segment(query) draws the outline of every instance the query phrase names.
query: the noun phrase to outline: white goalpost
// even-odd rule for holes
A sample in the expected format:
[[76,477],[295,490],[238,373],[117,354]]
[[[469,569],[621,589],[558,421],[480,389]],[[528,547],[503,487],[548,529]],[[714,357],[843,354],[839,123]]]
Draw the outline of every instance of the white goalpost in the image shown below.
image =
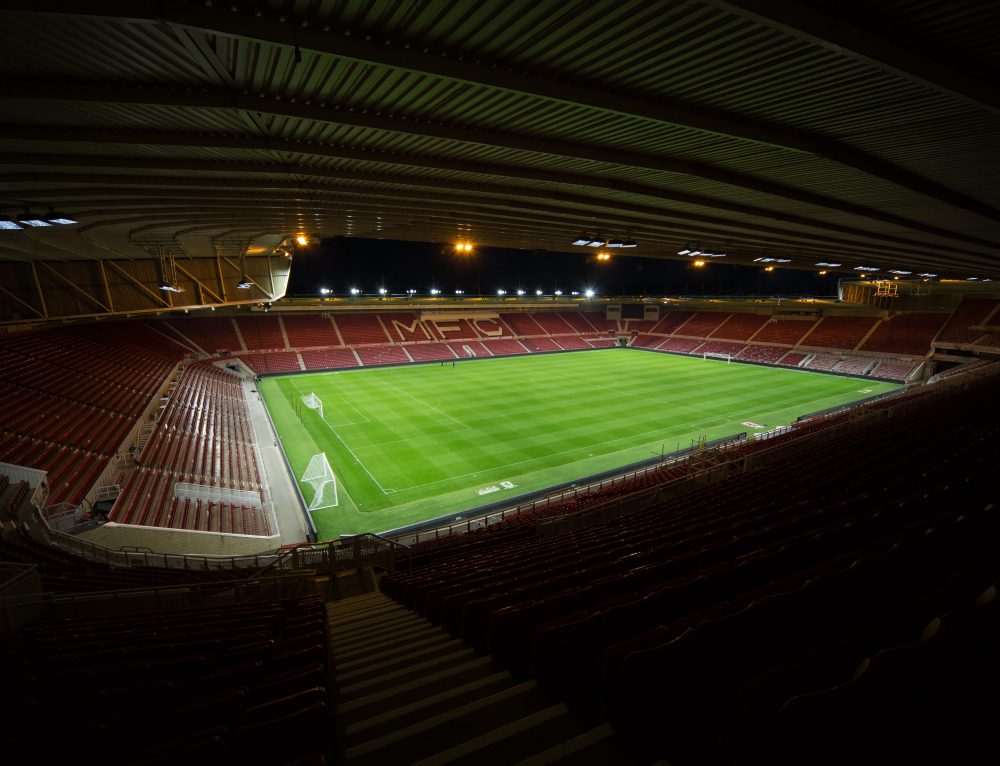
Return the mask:
[[725,353],[707,352],[703,352],[703,360],[714,359],[725,360],[727,364],[731,363],[732,358],[731,354]]
[[324,419],[323,406],[322,400],[314,393],[310,392],[310,393],[301,397],[301,400],[304,405],[309,408],[317,411],[322,419]]
[[337,484],[336,479],[325,453],[318,453],[312,457],[301,479],[301,483],[310,485],[313,490],[313,496],[307,506],[309,511],[338,506]]

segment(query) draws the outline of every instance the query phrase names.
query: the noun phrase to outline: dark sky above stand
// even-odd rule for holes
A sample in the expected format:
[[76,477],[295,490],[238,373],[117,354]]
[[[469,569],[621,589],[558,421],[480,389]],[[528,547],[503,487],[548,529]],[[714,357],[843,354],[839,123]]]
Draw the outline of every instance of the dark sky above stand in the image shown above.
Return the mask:
[[560,252],[504,249],[477,246],[471,254],[456,254],[453,244],[334,237],[295,252],[289,295],[316,295],[323,287],[344,295],[354,286],[366,294],[374,294],[382,286],[392,294],[403,294],[411,288],[424,295],[434,286],[447,296],[460,288],[467,295],[495,295],[498,289],[505,289],[510,297],[520,288],[532,295],[539,288],[549,295],[557,288],[568,294],[573,290],[594,289],[598,296],[644,295],[649,296],[691,295],[776,296],[835,296],[838,278],[834,275],[820,277],[813,272],[776,267],[773,272],[709,260],[704,268],[696,269],[687,262],[649,258],[633,255],[614,255],[609,262],[597,262],[594,251]]

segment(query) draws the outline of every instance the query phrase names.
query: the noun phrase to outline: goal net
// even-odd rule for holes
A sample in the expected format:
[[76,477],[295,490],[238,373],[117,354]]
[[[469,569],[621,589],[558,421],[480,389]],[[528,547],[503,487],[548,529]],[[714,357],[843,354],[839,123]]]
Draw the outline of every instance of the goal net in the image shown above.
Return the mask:
[[316,510],[324,508],[338,506],[337,487],[336,479],[325,453],[318,453],[312,457],[302,477],[301,483],[309,485],[313,490],[313,496],[307,506],[309,510]]
[[305,406],[318,412],[319,416],[324,420],[323,405],[322,400],[314,393],[310,392],[309,394],[301,397],[301,401]]
[[732,358],[730,354],[726,353],[704,352],[703,357],[704,360],[713,359],[725,360],[727,363],[731,363]]

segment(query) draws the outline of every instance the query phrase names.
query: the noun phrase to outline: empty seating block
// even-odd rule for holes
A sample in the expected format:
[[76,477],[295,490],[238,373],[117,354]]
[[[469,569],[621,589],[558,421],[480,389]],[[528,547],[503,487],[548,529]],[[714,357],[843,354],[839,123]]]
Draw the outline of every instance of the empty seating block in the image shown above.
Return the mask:
[[359,366],[359,360],[352,349],[340,348],[331,349],[318,349],[302,351],[301,355],[306,369],[336,369]]
[[[191,340],[207,353],[212,354],[221,351],[237,352],[244,350],[237,336],[231,319],[227,317],[186,317],[162,321],[166,325],[177,330],[181,334],[182,339],[186,338]],[[171,329],[165,329],[166,334],[171,334]]]
[[874,317],[851,317],[833,316],[823,318],[821,322],[804,338],[799,341],[801,345],[813,347],[852,349],[856,347],[879,319]]
[[245,344],[248,350],[276,350],[286,348],[278,317],[268,316],[237,317],[236,321]]
[[651,328],[650,333],[655,334],[668,335],[674,332],[692,317],[694,316],[694,312],[670,310],[666,312],[662,318]]
[[537,336],[546,334],[544,329],[535,321],[531,314],[523,313],[505,312],[500,315],[502,320],[512,329],[515,335],[519,336]]
[[436,343],[426,343],[424,344],[409,344],[406,348],[413,360],[418,361],[453,360],[456,358],[448,345]]
[[409,363],[411,359],[403,348],[398,346],[366,346],[355,349],[364,366],[373,366]]
[[536,337],[532,338],[526,338],[521,341],[523,345],[533,352],[538,352],[559,351],[564,349],[557,343],[556,339],[548,337]]
[[555,342],[564,350],[574,350],[592,348],[585,339],[576,335],[563,335],[554,338]]
[[779,359],[778,364],[785,366],[789,366],[798,367],[802,361],[808,357],[808,354],[801,352],[788,352]]
[[807,368],[813,370],[828,371],[832,370],[841,361],[841,357],[828,354],[816,354],[806,365]]
[[385,344],[391,341],[377,315],[373,314],[338,314],[334,320],[346,345]]
[[550,335],[574,334],[578,331],[556,312],[538,312],[532,314],[532,318]]
[[793,346],[799,343],[805,334],[816,324],[815,320],[782,319],[772,318],[759,330],[753,338],[754,342],[779,344],[787,346]]
[[749,340],[771,317],[765,315],[741,313],[734,313],[724,322],[712,331],[710,337],[714,338],[743,341]]
[[689,336],[701,338],[706,338],[725,321],[727,320],[730,314],[721,312],[698,312],[673,332],[679,336]]
[[280,317],[288,336],[291,347],[299,349],[313,347],[326,347],[342,345],[332,322],[329,318],[315,315],[297,315],[287,314]]
[[941,342],[964,344],[974,344],[983,334],[983,330],[971,329],[975,326],[983,324],[995,311],[1000,302],[995,299],[966,298],[955,311],[939,334],[937,340]]
[[871,377],[881,378],[889,380],[897,380],[904,381],[919,363],[914,360],[883,360],[873,369],[869,373]]
[[296,371],[302,370],[296,352],[275,352],[277,353],[243,355],[239,356],[256,374]]
[[771,364],[777,363],[779,359],[787,353],[787,348],[772,346],[747,346],[739,353],[738,358],[742,360]]
[[497,356],[530,353],[520,342],[514,340],[484,340],[483,344],[493,355]]
[[669,338],[659,345],[659,349],[676,353],[692,354],[705,342],[699,339],[675,338]]
[[929,352],[931,342],[942,327],[949,315],[941,313],[912,312],[904,314],[898,314],[881,322],[863,344],[862,350],[869,351],[924,356]]

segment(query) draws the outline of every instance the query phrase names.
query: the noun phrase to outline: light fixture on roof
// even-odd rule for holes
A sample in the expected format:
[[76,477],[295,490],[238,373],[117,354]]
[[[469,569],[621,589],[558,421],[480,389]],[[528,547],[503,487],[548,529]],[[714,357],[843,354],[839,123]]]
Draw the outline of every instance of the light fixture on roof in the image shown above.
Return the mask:
[[611,254],[604,252],[598,252],[596,256],[598,261],[606,262],[611,259]]
[[894,269],[890,269],[889,273],[902,276],[912,274],[912,272],[910,271]]
[[70,216],[61,214],[56,212],[51,208],[50,208],[45,220],[51,224],[66,225],[70,225],[78,223],[76,219]]
[[872,273],[880,271],[880,268],[876,267],[862,266],[857,266],[853,269],[859,271],[868,273]]
[[591,237],[586,234],[581,234],[577,239],[572,242],[572,245],[577,246],[589,246],[591,242]]
[[50,227],[53,225],[42,216],[37,216],[29,212],[26,208],[23,213],[17,217],[17,223],[21,225],[34,228]]
[[[249,289],[255,284],[245,273],[241,275],[240,281],[235,285],[239,289]],[[329,290],[325,288],[321,288],[321,293],[325,294],[329,292]]]
[[842,266],[842,263],[826,262],[821,261],[816,263],[815,265],[820,267],[829,268],[836,268]]
[[937,274],[931,273],[922,273],[918,274],[918,276],[926,278],[933,278],[938,276]]
[[0,230],[22,230],[23,228],[19,223],[12,219],[6,218],[0,218]]
[[787,263],[791,262],[791,259],[772,257],[760,257],[754,259],[754,262],[765,263]]
[[158,288],[162,291],[168,292],[179,293],[184,290],[171,282],[165,281],[161,281]]
[[692,252],[690,247],[689,246],[685,246],[677,251],[678,256],[679,255],[687,255],[691,253]]

